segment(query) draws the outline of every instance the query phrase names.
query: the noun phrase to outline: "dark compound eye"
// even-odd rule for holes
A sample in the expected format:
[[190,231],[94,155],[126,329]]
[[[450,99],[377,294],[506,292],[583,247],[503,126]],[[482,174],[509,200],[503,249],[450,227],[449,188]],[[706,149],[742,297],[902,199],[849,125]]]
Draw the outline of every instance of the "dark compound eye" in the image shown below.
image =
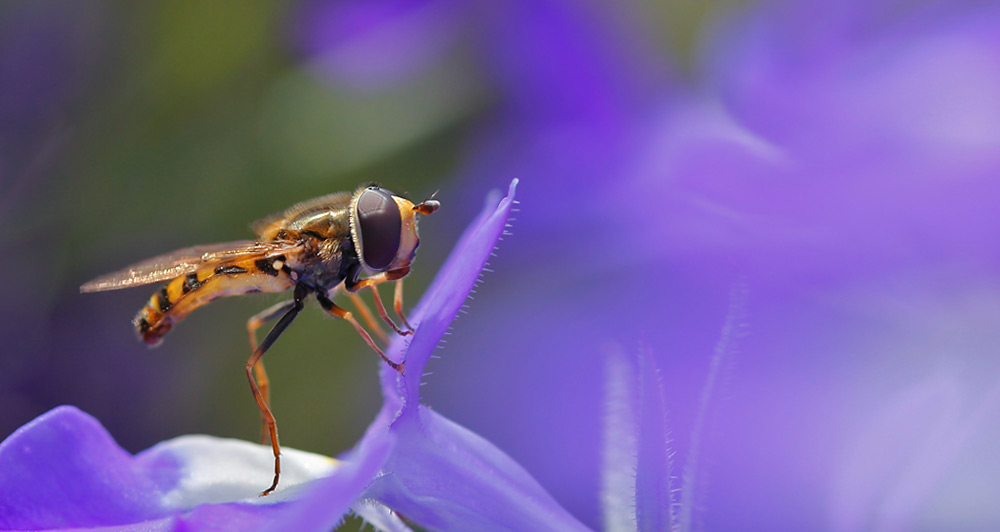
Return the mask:
[[364,190],[357,201],[357,212],[359,224],[360,238],[364,262],[373,270],[383,270],[388,267],[396,255],[400,244],[402,223],[399,210],[390,193],[383,189],[372,187]]

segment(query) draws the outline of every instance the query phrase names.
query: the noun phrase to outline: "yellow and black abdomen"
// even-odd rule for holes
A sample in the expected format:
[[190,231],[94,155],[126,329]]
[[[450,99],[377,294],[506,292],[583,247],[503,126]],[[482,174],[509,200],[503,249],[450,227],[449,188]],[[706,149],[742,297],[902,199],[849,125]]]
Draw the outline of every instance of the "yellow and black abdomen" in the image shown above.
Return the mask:
[[133,322],[141,339],[150,346],[158,345],[165,334],[171,330],[172,326],[185,318],[191,311],[218,298],[256,292],[282,292],[296,284],[283,257],[241,261],[203,269],[172,279],[150,298],[146,305],[138,312]]

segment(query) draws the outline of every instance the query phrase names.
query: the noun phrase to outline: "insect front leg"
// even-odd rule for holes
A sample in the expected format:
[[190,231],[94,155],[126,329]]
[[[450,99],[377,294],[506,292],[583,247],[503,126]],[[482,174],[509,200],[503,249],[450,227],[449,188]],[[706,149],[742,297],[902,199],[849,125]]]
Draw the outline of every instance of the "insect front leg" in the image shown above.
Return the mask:
[[377,285],[373,284],[370,287],[373,294],[373,298],[380,317],[390,326],[395,333],[401,336],[412,334],[412,330],[401,329],[388,315],[378,291]]
[[408,330],[412,332],[414,329],[409,323],[403,312],[403,278],[399,278],[395,283],[394,298],[394,309],[397,315]]
[[276,421],[254,378],[254,368],[258,363],[263,355],[280,335],[294,319],[304,306],[303,300],[307,293],[303,285],[296,285],[294,300],[291,306],[266,336],[247,361],[245,367],[247,376],[254,397],[268,430],[275,460],[274,477],[271,486],[262,492],[261,496],[267,495],[276,489],[280,474],[280,446],[278,440]]
[[380,273],[352,284],[345,284],[349,294],[365,288],[370,288],[373,294],[373,298],[380,317],[399,335],[403,336],[412,334],[412,329],[406,321],[405,317],[401,314],[402,303],[401,299],[402,295],[401,290],[397,284],[397,291],[394,299],[397,315],[399,315],[403,322],[406,330],[399,328],[395,323],[388,315],[376,286],[387,281],[399,281],[408,274],[410,269],[407,267],[401,269]]
[[[257,351],[258,344],[256,334],[257,329],[265,323],[277,318],[292,308],[295,304],[295,300],[290,300],[275,305],[249,318],[247,322],[247,328],[252,355]],[[270,408],[270,384],[262,359],[258,358],[253,367],[255,378],[265,404]],[[262,419],[260,443],[266,443],[268,436],[268,427],[266,420]]]
[[365,341],[379,356],[382,360],[395,370],[402,374],[404,373],[404,362],[397,363],[388,358],[381,349],[377,346],[368,333],[357,321],[353,316],[351,312],[337,305],[327,297],[321,293],[317,293],[317,298],[323,309],[334,316],[348,321]]

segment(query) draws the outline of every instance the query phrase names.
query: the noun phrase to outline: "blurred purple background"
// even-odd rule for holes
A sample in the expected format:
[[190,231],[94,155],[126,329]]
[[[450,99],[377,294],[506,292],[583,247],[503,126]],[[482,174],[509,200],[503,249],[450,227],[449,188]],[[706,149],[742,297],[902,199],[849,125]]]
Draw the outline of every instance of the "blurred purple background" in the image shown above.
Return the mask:
[[[440,187],[443,210],[422,222],[423,243],[407,293],[413,303],[489,190],[519,177],[520,210],[467,314],[459,319],[423,391],[427,404],[508,451],[580,520],[598,528],[604,368],[610,354],[649,348],[663,374],[678,469],[697,455],[695,498],[698,524],[706,530],[991,530],[1000,527],[1000,358],[1000,230],[1000,180],[1000,8],[988,2],[933,2],[623,3],[545,0],[485,3],[454,0],[343,2],[311,0],[299,3],[164,3],[132,8],[95,2],[69,10],[55,2],[14,2],[0,7],[0,242],[11,258],[1,297],[0,417],[4,435],[55,404],[72,403],[96,415],[131,452],[188,431],[255,439],[257,415],[242,378],[244,319],[272,301],[262,297],[220,302],[193,315],[154,352],[134,341],[127,322],[149,294],[142,290],[80,297],[75,288],[89,277],[174,247],[247,237],[247,222],[293,202],[374,179],[421,197]],[[332,455],[353,445],[378,407],[375,361],[352,332],[311,312],[268,355],[283,443]],[[698,446],[690,446],[714,350],[721,339],[729,343]],[[721,338],[727,316],[736,316],[737,330]]]

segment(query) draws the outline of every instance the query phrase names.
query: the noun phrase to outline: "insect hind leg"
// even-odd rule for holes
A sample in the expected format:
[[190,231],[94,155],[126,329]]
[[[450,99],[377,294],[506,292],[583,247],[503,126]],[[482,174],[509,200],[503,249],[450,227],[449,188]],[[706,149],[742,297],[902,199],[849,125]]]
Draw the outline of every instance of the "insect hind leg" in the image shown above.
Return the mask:
[[277,486],[280,475],[280,448],[277,430],[276,421],[254,378],[254,368],[258,363],[263,355],[280,335],[294,319],[304,306],[304,298],[307,293],[301,285],[297,285],[295,293],[295,297],[292,304],[259,345],[247,361],[245,367],[247,376],[253,396],[257,404],[269,434],[275,462],[274,471],[274,477],[271,485],[259,495],[264,496],[272,492]]
[[[285,313],[295,305],[295,300],[289,300],[270,307],[248,319],[247,324],[251,354],[256,353],[258,346],[256,332],[259,327]],[[270,384],[262,358],[258,359],[257,363],[253,367],[254,375],[264,402],[270,408]],[[266,420],[262,420],[260,439],[260,443],[265,444],[268,440],[268,426]]]

